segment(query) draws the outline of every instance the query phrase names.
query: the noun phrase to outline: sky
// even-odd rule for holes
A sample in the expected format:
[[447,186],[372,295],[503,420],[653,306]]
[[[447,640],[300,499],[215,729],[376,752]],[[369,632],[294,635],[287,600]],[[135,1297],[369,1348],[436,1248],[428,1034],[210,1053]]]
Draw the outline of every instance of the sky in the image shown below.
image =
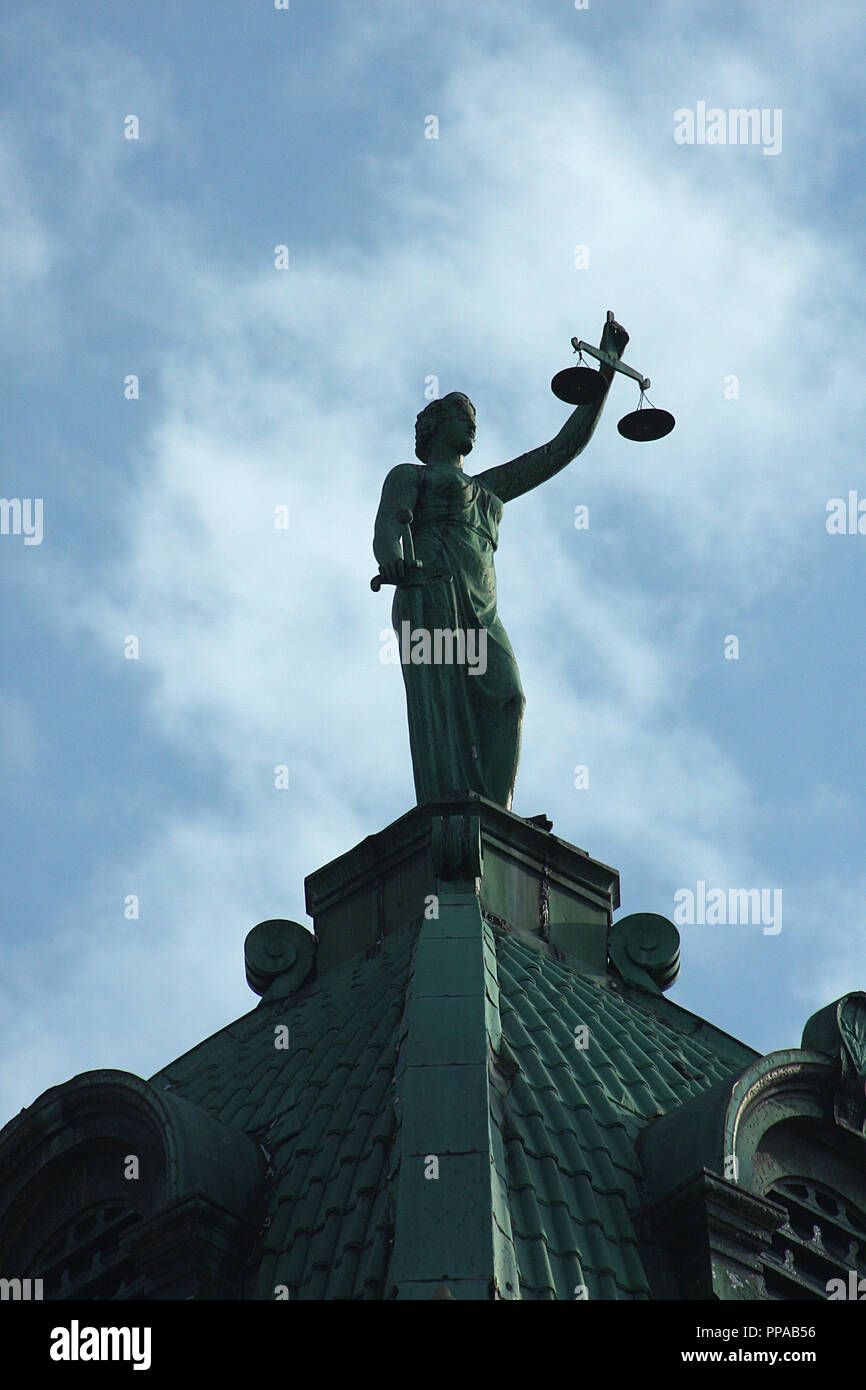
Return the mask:
[[[257,1003],[244,981],[243,938],[258,921],[277,916],[305,922],[304,877],[410,810],[414,797],[401,671],[380,659],[393,591],[370,593],[372,525],[385,473],[414,456],[414,419],[431,395],[463,390],[476,404],[478,436],[466,470],[478,473],[553,438],[570,412],[550,391],[551,376],[573,363],[572,336],[598,342],[608,309],[631,334],[624,360],[652,379],[651,400],[678,421],[667,439],[635,444],[615,424],[638,404],[638,388],[619,376],[589,447],[556,478],[505,507],[496,559],[500,613],[518,660],[527,702],[514,812],[552,817],[555,833],[621,872],[622,911],[674,914],[694,895],[696,920],[680,924],[682,967],[669,998],[764,1053],[798,1045],[808,1016],[866,981],[862,688],[866,489],[863,461],[864,24],[859,0],[777,5],[551,0],[290,0],[43,2],[0,15],[0,317],[5,448],[0,486],[0,797],[3,960],[0,988],[0,1123],[70,1076],[104,1066],[148,1076]],[[773,916],[731,923],[699,911],[703,893],[763,889]],[[742,108],[762,114],[751,141],[728,113]]]

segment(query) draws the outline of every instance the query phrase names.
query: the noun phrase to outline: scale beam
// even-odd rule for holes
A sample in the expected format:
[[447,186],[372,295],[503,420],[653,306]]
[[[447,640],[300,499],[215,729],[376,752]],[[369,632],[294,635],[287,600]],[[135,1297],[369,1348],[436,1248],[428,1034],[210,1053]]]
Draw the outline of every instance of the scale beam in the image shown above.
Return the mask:
[[571,339],[574,350],[580,354],[587,353],[596,359],[604,363],[612,369],[620,372],[638,382],[642,391],[648,390],[651,385],[651,380],[647,377],[642,376],[639,372],[600,349],[576,337]]

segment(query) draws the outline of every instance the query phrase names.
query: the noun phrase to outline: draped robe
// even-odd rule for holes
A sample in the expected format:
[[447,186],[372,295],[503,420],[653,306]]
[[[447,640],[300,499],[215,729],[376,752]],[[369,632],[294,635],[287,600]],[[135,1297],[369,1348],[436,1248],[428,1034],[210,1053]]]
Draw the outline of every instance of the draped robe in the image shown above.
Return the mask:
[[471,654],[483,654],[486,640],[486,670],[474,674],[471,664],[402,663],[416,793],[419,804],[437,795],[471,790],[510,810],[517,769],[525,699],[513,650],[497,613],[494,560],[503,503],[488,487],[458,470],[421,466],[412,529],[416,558],[423,562],[424,582],[396,587],[391,619],[399,638],[407,621],[411,629],[476,631],[466,645]]

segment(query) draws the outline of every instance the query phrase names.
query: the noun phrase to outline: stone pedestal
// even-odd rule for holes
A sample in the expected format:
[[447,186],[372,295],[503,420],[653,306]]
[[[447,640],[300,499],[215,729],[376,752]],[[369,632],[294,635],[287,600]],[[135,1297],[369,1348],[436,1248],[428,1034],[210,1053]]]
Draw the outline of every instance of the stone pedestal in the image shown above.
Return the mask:
[[314,920],[318,949],[318,972],[332,968],[431,911],[431,901],[445,888],[475,894],[485,916],[534,935],[601,973],[606,967],[608,930],[619,901],[619,873],[541,827],[481,798],[461,796],[423,804],[305,879],[307,911]]

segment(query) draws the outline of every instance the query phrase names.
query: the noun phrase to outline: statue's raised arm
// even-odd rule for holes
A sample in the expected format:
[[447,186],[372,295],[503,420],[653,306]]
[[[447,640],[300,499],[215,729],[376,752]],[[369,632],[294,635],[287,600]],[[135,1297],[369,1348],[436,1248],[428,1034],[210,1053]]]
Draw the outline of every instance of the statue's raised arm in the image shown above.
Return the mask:
[[[589,404],[579,405],[553,440],[505,463],[475,475],[476,480],[489,489],[504,503],[527,492],[554,476],[583,451],[592,436],[601,414],[615,370],[602,359],[599,370],[603,383],[602,393]],[[610,359],[619,360],[629,340],[627,332],[611,318],[607,320],[602,335],[599,349]]]

